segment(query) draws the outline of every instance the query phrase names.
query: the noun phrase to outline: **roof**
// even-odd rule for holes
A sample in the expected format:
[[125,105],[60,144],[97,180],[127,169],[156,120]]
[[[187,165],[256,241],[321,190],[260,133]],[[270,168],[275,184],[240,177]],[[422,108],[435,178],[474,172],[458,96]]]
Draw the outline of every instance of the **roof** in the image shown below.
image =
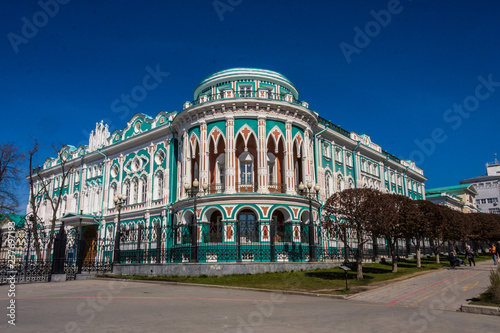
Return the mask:
[[298,99],[298,93],[295,87],[291,81],[283,75],[277,72],[269,70],[256,68],[231,68],[214,73],[204,78],[200,83],[195,90],[194,94],[194,98],[196,99],[201,87],[204,87],[207,83],[211,84],[224,81],[233,78],[255,78],[267,80],[272,80],[280,82],[291,89],[294,96]]
[[460,181],[460,184],[469,184],[483,182],[489,181],[500,180],[500,176],[481,176],[477,177],[471,178],[464,180]]
[[93,225],[97,225],[100,223],[96,222],[96,218],[94,215],[84,214],[69,213],[60,218],[59,220],[63,222],[67,226],[78,226]]
[[474,187],[470,184],[462,184],[458,185],[450,186],[434,188],[430,189],[426,189],[426,197],[433,194],[439,194],[443,192],[445,192],[449,194],[456,194],[462,192],[469,191],[475,194],[477,194],[477,192]]
[[471,185],[467,184],[461,184],[459,185],[449,186],[427,189],[426,192],[442,192],[451,191],[464,190],[466,189]]
[[25,215],[13,214],[0,214],[0,221],[4,221],[6,219],[15,223],[15,226],[19,228],[23,228],[25,223]]

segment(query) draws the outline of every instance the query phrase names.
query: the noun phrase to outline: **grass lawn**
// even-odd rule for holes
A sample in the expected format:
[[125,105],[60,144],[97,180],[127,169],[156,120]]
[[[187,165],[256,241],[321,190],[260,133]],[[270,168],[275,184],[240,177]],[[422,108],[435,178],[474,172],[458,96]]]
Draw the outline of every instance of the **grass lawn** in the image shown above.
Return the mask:
[[500,301],[497,296],[495,300],[494,291],[496,287],[498,296],[498,291],[500,287],[500,267],[497,267],[496,273],[492,270],[490,273],[490,284],[489,288],[476,299],[470,302],[470,304],[475,305],[491,306],[496,307],[500,307]]
[[[405,278],[428,271],[450,266],[447,258],[441,257],[441,263],[436,265],[434,256],[430,259],[422,258],[422,268],[416,268],[416,260],[399,260],[397,273],[392,273],[392,266],[391,262],[383,263],[375,263],[363,265],[363,272],[364,278],[360,280],[356,279],[356,267],[353,266],[347,277],[349,290],[345,290],[345,273],[341,268],[322,269],[274,273],[235,275],[223,276],[219,277],[215,276],[184,277],[176,276],[144,276],[138,275],[112,276],[117,277],[138,280],[154,280],[213,285],[231,286],[262,289],[296,291],[329,294],[338,294],[353,293],[365,290],[373,286],[383,284],[395,279]],[[489,260],[487,256],[482,256],[475,261]]]
[[500,307],[500,302],[495,302],[491,299],[493,298],[492,293],[487,291],[488,292],[482,293],[476,301],[476,299],[470,302],[469,304],[474,305],[480,305],[487,306]]

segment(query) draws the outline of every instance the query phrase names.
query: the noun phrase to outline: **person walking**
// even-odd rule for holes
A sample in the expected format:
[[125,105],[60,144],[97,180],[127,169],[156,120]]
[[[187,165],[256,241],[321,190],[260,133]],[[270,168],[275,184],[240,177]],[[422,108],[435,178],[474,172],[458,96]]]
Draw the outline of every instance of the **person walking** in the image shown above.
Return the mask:
[[468,260],[470,266],[472,266],[472,262],[473,263],[475,267],[475,265],[474,252],[469,244],[468,246],[467,244],[466,253],[466,257]]
[[490,248],[489,249],[489,254],[491,255],[494,262],[494,265],[498,264],[497,263],[497,257],[496,248],[494,243],[492,243]]

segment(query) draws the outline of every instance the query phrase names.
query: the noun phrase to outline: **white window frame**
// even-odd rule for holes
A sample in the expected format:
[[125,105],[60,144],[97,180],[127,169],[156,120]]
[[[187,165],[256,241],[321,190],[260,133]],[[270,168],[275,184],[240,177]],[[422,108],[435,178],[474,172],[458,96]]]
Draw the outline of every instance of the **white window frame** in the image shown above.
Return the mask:
[[[245,152],[240,155],[238,159],[239,161],[239,168],[238,173],[239,183],[242,184],[251,184],[253,183],[254,175],[254,157],[249,152]],[[243,171],[242,168],[242,164],[245,165],[249,165],[251,170],[247,170]],[[249,175],[250,177],[250,182],[248,183],[245,178],[245,181],[243,181],[243,177],[248,178]]]

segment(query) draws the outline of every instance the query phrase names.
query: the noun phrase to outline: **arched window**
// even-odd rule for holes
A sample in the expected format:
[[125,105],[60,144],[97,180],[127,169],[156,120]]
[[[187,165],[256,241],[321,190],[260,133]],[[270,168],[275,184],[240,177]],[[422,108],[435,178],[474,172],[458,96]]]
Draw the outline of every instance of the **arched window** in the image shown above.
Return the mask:
[[275,232],[274,236],[275,238],[275,242],[280,242],[291,241],[290,237],[286,237],[285,232],[285,219],[283,213],[280,211],[275,211],[272,216],[272,220],[273,226],[271,226],[275,228]]
[[355,188],[354,187],[354,183],[352,179],[350,178],[348,182],[349,186],[348,188],[351,189]]
[[222,189],[224,188],[225,180],[225,154],[223,153],[217,157],[216,162],[217,167],[216,170],[216,184],[220,184],[221,187],[222,185]]
[[158,171],[155,176],[155,183],[154,198],[155,200],[160,199],[163,197],[163,173],[160,171]]
[[210,235],[209,242],[214,243],[221,243],[222,241],[223,228],[222,221],[222,215],[220,211],[216,211],[211,214],[210,219]]
[[141,202],[146,202],[147,194],[147,179],[145,175],[144,174],[141,178],[140,182],[141,188]]
[[240,183],[243,184],[250,184],[252,183],[253,175],[253,157],[250,153],[246,152],[245,152],[239,156],[240,168]]
[[344,180],[343,179],[341,175],[338,175],[337,178],[337,191],[339,191],[339,192],[344,190],[345,188]]
[[327,200],[333,193],[334,191],[334,186],[332,177],[330,173],[331,172],[327,172],[325,176],[325,195]]
[[276,166],[276,159],[275,155],[271,153],[267,153],[268,171],[268,180],[269,185],[274,185],[277,183]]
[[126,180],[124,185],[126,198],[125,201],[125,205],[128,205],[130,201],[130,196],[131,192],[130,181],[128,180]]
[[258,234],[257,229],[258,227],[256,219],[256,215],[251,211],[247,210],[243,210],[238,216],[238,220],[240,231],[240,242],[243,243],[258,242]]
[[116,183],[112,183],[110,188],[109,195],[109,206],[110,208],[114,208],[115,207],[114,198],[117,194],[117,185]]
[[139,185],[138,179],[137,178],[133,180],[133,199],[131,201],[132,204],[138,203],[138,199]]
[[309,227],[308,223],[309,219],[309,212],[303,212],[301,216],[301,223],[300,225],[301,229],[300,233],[301,241],[302,244],[306,244],[309,243]]
[[64,197],[61,202],[60,205],[61,205],[60,210],[60,217],[62,217],[66,214],[67,204],[67,197]]
[[78,202],[79,198],[78,193],[75,193],[73,197],[72,212],[77,212],[78,206]]

